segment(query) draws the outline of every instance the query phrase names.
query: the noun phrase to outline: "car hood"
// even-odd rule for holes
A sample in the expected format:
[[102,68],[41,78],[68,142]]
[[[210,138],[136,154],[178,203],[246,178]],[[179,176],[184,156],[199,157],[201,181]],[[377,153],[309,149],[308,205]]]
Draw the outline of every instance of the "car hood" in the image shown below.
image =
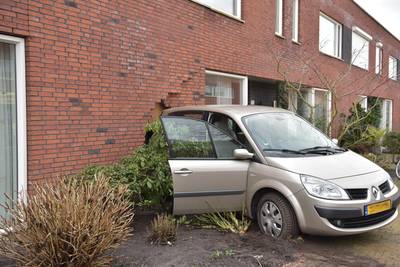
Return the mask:
[[304,174],[328,180],[361,175],[383,170],[379,166],[365,158],[351,151],[346,151],[346,152],[323,156],[299,157],[293,157],[289,158],[281,157],[267,157],[266,160],[272,166],[300,174]]

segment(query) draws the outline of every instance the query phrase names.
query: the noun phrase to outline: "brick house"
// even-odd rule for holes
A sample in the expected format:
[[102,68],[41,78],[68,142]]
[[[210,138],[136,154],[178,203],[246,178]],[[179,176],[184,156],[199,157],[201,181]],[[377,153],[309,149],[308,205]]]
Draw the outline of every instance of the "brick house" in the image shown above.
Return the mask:
[[[0,202],[4,201],[3,193],[26,189],[32,183],[60,175],[76,172],[90,164],[104,164],[118,160],[143,142],[143,126],[159,114],[161,108],[190,104],[238,104],[277,105],[280,85],[284,79],[277,69],[276,55],[281,51],[290,51],[282,54],[285,65],[292,69],[285,79],[300,82],[303,78],[299,71],[302,65],[298,59],[303,55],[313,55],[314,62],[322,72],[332,79],[349,69],[348,79],[352,81],[351,86],[340,86],[337,91],[347,93],[338,104],[341,111],[346,112],[355,100],[366,106],[369,95],[382,97],[382,127],[400,131],[400,86],[397,68],[400,57],[400,42],[377,22],[352,1],[296,0],[268,0],[264,1],[230,0],[219,1],[195,0],[2,0],[0,6]],[[315,107],[314,115],[329,120],[332,110],[332,96],[315,75],[308,75],[302,83],[302,93]],[[362,90],[367,79],[384,84],[377,90]],[[292,106],[296,106],[299,113],[309,111],[291,97]]]

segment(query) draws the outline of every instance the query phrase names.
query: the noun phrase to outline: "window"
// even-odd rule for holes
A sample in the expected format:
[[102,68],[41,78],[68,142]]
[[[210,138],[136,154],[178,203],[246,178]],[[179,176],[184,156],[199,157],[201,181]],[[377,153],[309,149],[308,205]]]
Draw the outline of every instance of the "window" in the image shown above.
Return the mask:
[[234,150],[243,147],[240,143],[220,129],[213,125],[201,120],[195,120],[183,117],[163,117],[162,120],[168,141],[170,158],[186,158],[209,159],[232,159]]
[[305,88],[301,90],[301,95],[296,94],[293,100],[293,96],[291,96],[292,101],[296,101],[292,105],[295,110],[298,114],[314,124],[318,128],[323,132],[327,133],[330,120],[331,112],[331,95],[329,91],[323,89],[315,88]]
[[392,130],[392,100],[384,99],[382,102],[382,108],[381,113],[382,115],[380,124],[380,128],[383,129],[390,131]]
[[293,5],[292,9],[293,14],[292,23],[292,39],[294,42],[298,42],[299,40],[299,4],[299,0],[293,0]]
[[376,48],[376,52],[375,69],[375,73],[381,75],[382,73],[382,62],[383,58],[382,43],[378,42],[377,41]]
[[26,120],[25,116],[26,112],[25,93],[25,70],[24,39],[2,35],[0,33],[0,216],[6,216],[5,211],[1,205],[7,203],[12,206],[13,203],[6,198],[7,194],[13,201],[17,201],[18,193],[23,193],[26,188]]
[[368,97],[366,96],[360,96],[362,95],[358,96],[358,104],[360,104],[361,108],[363,108],[366,112],[368,109]]
[[280,36],[283,36],[283,0],[276,0],[275,3],[276,7],[275,12],[276,10],[275,25],[275,33]]
[[211,71],[206,71],[206,77],[205,100],[206,104],[240,104],[247,105],[247,77],[243,76],[229,74]]
[[240,19],[241,17],[241,0],[193,0],[191,1],[197,2],[211,8],[215,10],[220,11],[229,15]]
[[361,68],[368,70],[369,68],[369,43],[372,39],[373,38],[357,27],[353,27],[352,40],[352,64]]
[[396,58],[390,56],[389,59],[389,64],[388,77],[393,80],[397,80],[398,79],[397,75],[398,71],[397,60]]
[[320,13],[319,30],[319,50],[324,53],[341,59],[342,36],[342,25],[337,22],[324,14]]

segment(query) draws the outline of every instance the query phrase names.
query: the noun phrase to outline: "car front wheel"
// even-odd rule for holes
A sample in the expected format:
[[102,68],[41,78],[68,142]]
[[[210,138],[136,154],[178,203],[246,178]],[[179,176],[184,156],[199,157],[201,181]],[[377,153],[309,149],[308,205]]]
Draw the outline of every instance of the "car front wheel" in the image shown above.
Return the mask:
[[290,238],[295,237],[299,234],[299,230],[297,222],[296,216],[290,204],[287,200],[277,193],[271,192],[263,195],[260,199],[257,206],[257,218],[260,230],[265,234],[272,236],[274,238]]

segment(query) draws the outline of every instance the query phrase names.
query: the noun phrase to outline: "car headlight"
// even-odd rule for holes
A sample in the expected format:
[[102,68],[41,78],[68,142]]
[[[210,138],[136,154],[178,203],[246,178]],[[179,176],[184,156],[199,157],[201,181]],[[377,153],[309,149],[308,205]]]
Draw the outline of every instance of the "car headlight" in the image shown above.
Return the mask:
[[340,187],[330,182],[325,180],[319,179],[318,178],[306,175],[300,175],[302,183],[308,193],[313,196],[320,198],[335,200],[348,200],[350,199],[347,193]]

